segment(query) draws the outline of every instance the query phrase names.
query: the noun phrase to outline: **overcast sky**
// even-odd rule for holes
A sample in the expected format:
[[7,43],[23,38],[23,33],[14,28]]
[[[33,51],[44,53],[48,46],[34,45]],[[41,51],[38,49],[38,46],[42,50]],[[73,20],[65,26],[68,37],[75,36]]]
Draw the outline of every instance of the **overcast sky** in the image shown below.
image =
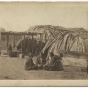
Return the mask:
[[6,28],[5,29],[5,30],[10,31],[26,31],[30,26],[39,25],[51,25],[62,26],[67,28],[82,27],[88,30],[88,3],[0,3],[0,27]]

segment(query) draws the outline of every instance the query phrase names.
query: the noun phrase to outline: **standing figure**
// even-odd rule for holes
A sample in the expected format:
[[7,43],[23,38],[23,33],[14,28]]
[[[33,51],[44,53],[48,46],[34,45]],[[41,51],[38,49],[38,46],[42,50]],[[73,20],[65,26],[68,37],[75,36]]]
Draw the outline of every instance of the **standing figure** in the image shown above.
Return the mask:
[[31,45],[32,49],[32,53],[34,57],[36,54],[36,52],[37,42],[33,37],[32,43],[32,47]]
[[9,55],[10,58],[11,56],[12,48],[11,44],[9,44],[7,50],[7,51]]
[[28,53],[32,53],[32,41],[30,37],[27,41],[26,49],[26,53],[28,56]]
[[39,55],[40,51],[40,41],[38,40],[36,44],[36,54]]

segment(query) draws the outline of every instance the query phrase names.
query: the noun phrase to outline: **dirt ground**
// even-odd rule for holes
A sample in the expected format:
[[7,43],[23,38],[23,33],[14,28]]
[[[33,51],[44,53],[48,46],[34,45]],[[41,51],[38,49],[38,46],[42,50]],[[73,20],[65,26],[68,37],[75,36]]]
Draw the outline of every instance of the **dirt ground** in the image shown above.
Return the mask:
[[39,79],[44,80],[44,79],[49,80],[54,80],[52,79],[56,80],[67,79],[65,80],[69,79],[67,80],[72,79],[78,79],[76,80],[82,79],[86,79],[84,80],[88,79],[87,74],[87,72],[86,71],[82,71],[81,67],[68,66],[64,66],[64,71],[52,71],[38,70],[34,70],[26,71],[24,70],[24,66],[26,59],[24,58],[20,59],[22,58],[14,58],[4,57],[0,57],[0,80],[9,80],[7,79],[16,80],[34,80],[32,79],[37,80],[41,80]]

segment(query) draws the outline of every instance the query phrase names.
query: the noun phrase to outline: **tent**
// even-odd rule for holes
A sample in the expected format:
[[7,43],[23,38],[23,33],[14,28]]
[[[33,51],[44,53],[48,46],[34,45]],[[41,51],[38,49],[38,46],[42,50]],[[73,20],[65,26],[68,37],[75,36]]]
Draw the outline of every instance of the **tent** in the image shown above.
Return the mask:
[[74,32],[65,32],[65,33],[58,35],[53,39],[48,41],[42,51],[44,53],[46,53],[46,51],[48,56],[49,52],[53,52],[55,54],[59,54],[59,52],[64,51],[71,52],[69,51],[78,52],[86,52],[85,49],[85,45],[82,38],[80,38],[80,36]]

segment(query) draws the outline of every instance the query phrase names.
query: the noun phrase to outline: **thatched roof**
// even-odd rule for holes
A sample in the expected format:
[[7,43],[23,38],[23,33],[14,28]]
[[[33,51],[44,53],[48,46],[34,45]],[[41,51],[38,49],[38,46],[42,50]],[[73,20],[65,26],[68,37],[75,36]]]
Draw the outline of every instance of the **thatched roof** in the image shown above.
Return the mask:
[[[42,51],[44,54],[48,48],[48,54],[50,52],[54,52],[52,53],[57,54],[62,51],[66,51],[71,52],[69,51],[73,52],[71,51],[76,52],[86,52],[86,47],[88,51],[88,48],[85,44],[82,38],[77,34],[70,32],[66,32],[68,33],[64,33],[60,35],[58,35],[53,39],[48,41]],[[88,43],[87,44],[88,46]]]
[[28,32],[37,33],[47,34],[48,38],[50,35],[53,39],[57,34],[62,33],[65,28],[60,26],[56,26],[48,25],[38,25],[33,27],[32,27],[27,30]]

